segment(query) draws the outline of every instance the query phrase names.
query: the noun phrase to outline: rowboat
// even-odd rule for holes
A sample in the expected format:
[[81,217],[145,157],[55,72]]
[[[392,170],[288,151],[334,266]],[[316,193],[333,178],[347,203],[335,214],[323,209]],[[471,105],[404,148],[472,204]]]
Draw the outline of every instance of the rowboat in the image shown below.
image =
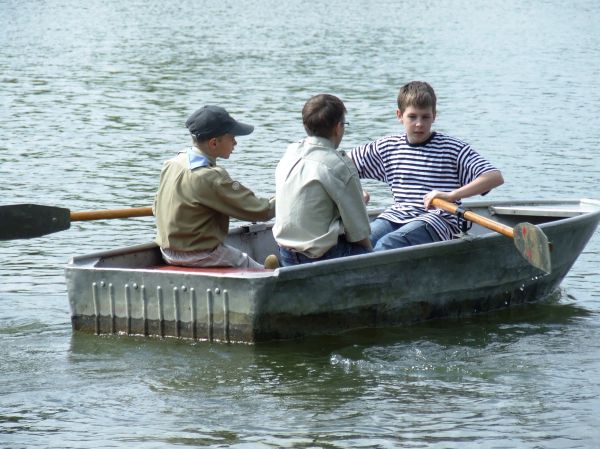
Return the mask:
[[[453,240],[290,267],[272,269],[188,268],[165,265],[157,245],[151,243],[74,257],[65,266],[66,280],[73,330],[78,332],[156,336],[210,341],[255,343],[270,340],[293,339],[311,335],[334,334],[354,329],[406,325],[437,318],[469,316],[543,299],[554,293],[594,233],[600,220],[600,200],[574,200],[465,202],[464,209],[508,228],[524,221],[542,229],[550,245],[551,270],[548,274],[534,266],[517,251],[511,239],[476,223]],[[251,223],[230,230],[227,243],[246,252],[256,260],[263,260],[267,255],[278,253],[269,223]]]

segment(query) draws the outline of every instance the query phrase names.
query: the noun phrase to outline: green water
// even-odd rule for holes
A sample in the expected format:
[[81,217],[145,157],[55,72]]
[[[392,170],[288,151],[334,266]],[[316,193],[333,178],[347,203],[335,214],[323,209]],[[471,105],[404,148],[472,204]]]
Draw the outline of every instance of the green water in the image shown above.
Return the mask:
[[[395,1],[180,1],[0,1],[0,204],[35,203],[87,210],[151,205],[162,161],[189,143],[184,119],[205,102],[222,104],[236,117],[257,127],[251,136],[240,138],[226,169],[261,195],[273,195],[274,168],[287,143],[304,136],[299,114],[306,99],[318,92],[330,92],[345,100],[350,123],[341,146],[348,148],[401,128],[394,116],[398,86],[414,78],[430,81],[439,95],[436,128],[468,141],[502,169],[506,183],[488,198],[599,198],[600,144],[600,4],[592,0],[509,2],[450,0],[414,3]],[[468,320],[431,322],[415,327],[356,332],[340,336],[253,346],[72,334],[63,267],[71,256],[151,241],[154,231],[151,217],[117,221],[74,223],[70,230],[33,240],[0,242],[0,448],[164,448],[197,447],[276,448],[593,448],[600,437],[600,324],[600,234],[596,233],[556,295],[547,302]],[[374,208],[388,205],[391,196],[383,185],[367,182]]]

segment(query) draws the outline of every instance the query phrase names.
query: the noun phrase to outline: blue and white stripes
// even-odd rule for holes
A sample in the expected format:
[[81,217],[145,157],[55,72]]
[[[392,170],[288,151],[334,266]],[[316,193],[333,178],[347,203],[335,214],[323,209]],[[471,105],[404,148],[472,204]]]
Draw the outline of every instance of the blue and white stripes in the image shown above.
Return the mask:
[[406,134],[384,137],[351,150],[351,156],[357,167],[360,177],[386,182],[390,186],[395,204],[383,212],[380,217],[396,223],[405,223],[416,219],[423,220],[431,224],[442,239],[451,239],[459,230],[457,217],[437,209],[426,211],[423,204],[423,197],[432,190],[452,191],[472,181],[481,175],[497,169],[467,144],[460,140],[435,131],[425,143],[413,145],[407,142]]

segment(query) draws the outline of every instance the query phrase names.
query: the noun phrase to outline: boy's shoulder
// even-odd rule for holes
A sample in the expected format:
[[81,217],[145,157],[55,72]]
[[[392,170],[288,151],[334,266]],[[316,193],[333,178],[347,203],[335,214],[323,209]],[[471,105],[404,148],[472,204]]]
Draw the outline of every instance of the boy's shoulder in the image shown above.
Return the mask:
[[400,147],[407,145],[407,140],[406,133],[401,134],[387,135],[379,138],[363,146],[367,148],[376,149],[383,151]]
[[458,147],[462,148],[468,144],[460,139],[441,132],[435,131],[431,135],[426,141],[420,144],[411,144],[407,141],[407,133],[390,135],[384,136],[374,141],[377,147],[382,148],[398,146],[415,147],[425,147],[430,146],[441,147],[446,146],[454,148]]
[[406,143],[407,141],[406,133],[401,133],[403,134],[396,134],[386,135],[379,138],[374,142],[383,143]]
[[430,144],[440,146],[449,146],[455,148],[462,148],[469,144],[459,138],[448,135],[448,134],[436,131],[433,134],[429,142]]
[[375,141],[375,147],[381,153],[401,151],[411,152],[425,150],[433,150],[442,152],[448,154],[457,155],[469,146],[467,143],[460,139],[441,132],[435,131],[424,143],[414,144],[409,143],[406,134],[385,136]]

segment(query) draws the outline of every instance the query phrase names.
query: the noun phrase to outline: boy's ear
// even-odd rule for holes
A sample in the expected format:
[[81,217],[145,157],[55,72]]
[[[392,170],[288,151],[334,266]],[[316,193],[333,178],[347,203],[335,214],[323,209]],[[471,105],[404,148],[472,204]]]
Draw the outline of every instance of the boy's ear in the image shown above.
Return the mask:
[[399,108],[398,110],[397,108],[396,114],[399,121],[402,122],[402,113]]

